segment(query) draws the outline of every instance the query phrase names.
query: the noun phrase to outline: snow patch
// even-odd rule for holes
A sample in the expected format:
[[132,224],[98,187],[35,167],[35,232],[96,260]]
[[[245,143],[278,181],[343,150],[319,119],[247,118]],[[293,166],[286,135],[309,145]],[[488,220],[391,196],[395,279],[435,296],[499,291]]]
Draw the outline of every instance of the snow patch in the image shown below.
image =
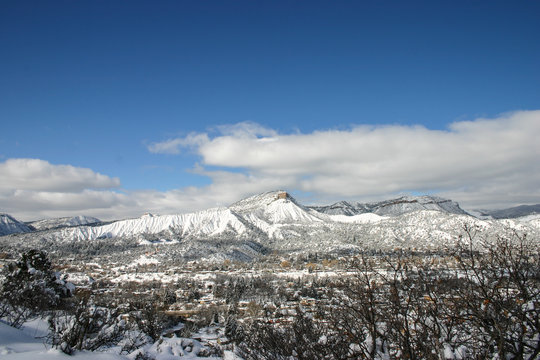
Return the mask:
[[372,213],[366,213],[362,214],[350,216],[344,215],[328,215],[333,221],[345,223],[360,223],[358,224],[375,223],[386,219],[389,217],[382,216]]

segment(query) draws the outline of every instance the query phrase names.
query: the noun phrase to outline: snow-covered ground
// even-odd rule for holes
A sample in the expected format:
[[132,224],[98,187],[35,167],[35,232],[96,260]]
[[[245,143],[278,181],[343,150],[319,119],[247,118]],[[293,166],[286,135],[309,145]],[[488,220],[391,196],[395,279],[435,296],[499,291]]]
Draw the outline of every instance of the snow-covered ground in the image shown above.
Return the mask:
[[332,220],[337,222],[350,223],[361,223],[361,224],[378,222],[386,219],[387,217],[382,216],[372,213],[363,213],[365,214],[351,215],[353,216],[343,215],[329,215]]
[[[169,360],[181,358],[186,360],[195,359],[208,359],[208,357],[202,357],[195,355],[204,349],[204,345],[199,341],[192,339],[174,337],[165,337],[153,344],[149,344],[129,355],[119,355],[119,348],[112,348],[106,351],[79,351],[71,356],[51,347],[45,340],[47,333],[47,323],[43,320],[34,320],[24,325],[22,329],[17,329],[0,322],[0,360],[54,360],[65,359],[90,360],[94,359],[101,360],[133,360],[139,352],[144,352],[156,360]],[[230,351],[225,351],[223,357],[212,357],[212,359],[237,360],[242,360]],[[212,342],[216,337],[208,334],[198,334],[202,341]]]
[[[17,329],[0,322],[0,358],[4,360],[49,360],[68,359],[72,357],[67,355],[45,343],[45,337],[47,333],[47,323],[42,320],[36,320],[25,324],[22,329]],[[99,353],[82,351],[76,354],[76,358],[80,360],[88,359],[115,360],[126,360],[126,357],[112,353],[100,352]]]

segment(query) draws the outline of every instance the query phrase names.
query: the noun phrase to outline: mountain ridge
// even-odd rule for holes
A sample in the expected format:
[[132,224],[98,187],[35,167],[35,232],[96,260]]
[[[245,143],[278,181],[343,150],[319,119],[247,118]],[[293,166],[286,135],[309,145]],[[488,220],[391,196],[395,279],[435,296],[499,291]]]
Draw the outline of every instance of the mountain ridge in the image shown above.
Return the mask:
[[79,215],[72,217],[66,217],[47,219],[39,220],[35,221],[27,222],[26,223],[29,227],[39,231],[44,230],[66,227],[76,226],[83,225],[88,225],[102,223],[100,219],[88,216]]
[[[261,251],[299,252],[354,253],[371,249],[382,250],[405,248],[436,250],[444,248],[459,240],[466,226],[478,229],[482,236],[497,236],[508,230],[528,233],[537,239],[540,232],[540,220],[535,217],[528,219],[481,220],[466,213],[454,201],[435,197],[406,197],[370,204],[371,209],[384,209],[385,215],[379,215],[374,212],[365,212],[353,215],[331,214],[316,211],[313,207],[303,206],[286,191],[278,190],[251,196],[234,203],[228,207],[214,208],[191,213],[172,215],[156,215],[146,214],[138,218],[114,221],[107,223],[51,229],[33,233],[29,232],[13,235],[5,242],[20,241],[25,244],[64,244],[70,247],[76,242],[113,240],[109,244],[121,243],[125,239],[133,244],[146,245],[154,243],[177,244],[182,250],[178,253],[180,257],[252,259]],[[337,208],[355,207],[347,202],[339,202]]]
[[421,210],[435,210],[458,214],[469,214],[461,208],[458,203],[454,201],[436,196],[425,195],[423,196],[407,196],[376,202],[365,203],[341,201],[327,206],[310,206],[310,208],[323,213],[334,215],[345,215],[349,216],[367,213],[372,213],[383,216],[393,216],[402,215],[409,212]]

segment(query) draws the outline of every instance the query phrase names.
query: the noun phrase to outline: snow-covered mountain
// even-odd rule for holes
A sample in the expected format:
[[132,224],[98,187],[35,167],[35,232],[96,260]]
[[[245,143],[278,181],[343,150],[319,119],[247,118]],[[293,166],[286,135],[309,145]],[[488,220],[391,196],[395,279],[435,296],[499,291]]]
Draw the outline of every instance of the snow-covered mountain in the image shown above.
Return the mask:
[[496,236],[506,231],[517,231],[529,234],[529,238],[540,238],[540,221],[538,217],[498,220],[482,220],[465,213],[454,201],[433,197],[408,197],[371,204],[347,203],[343,202],[327,207],[314,208],[301,205],[285,191],[273,191],[246,198],[225,208],[217,208],[191,213],[175,215],[144,215],[138,218],[118,221],[105,224],[83,225],[43,231],[15,236],[17,241],[64,244],[104,239],[129,239],[140,244],[162,242],[177,245],[176,255],[185,258],[202,258],[210,256],[216,259],[230,258],[249,259],[268,251],[294,252],[349,253],[368,249],[391,250],[398,248],[410,248],[436,250],[450,245],[462,236],[465,225],[476,229],[482,237]]
[[371,213],[383,216],[397,216],[416,211],[425,210],[433,210],[462,215],[467,213],[461,208],[457,202],[439,197],[433,196],[406,196],[400,198],[371,203],[363,203],[355,202],[351,203],[344,201],[338,202],[334,204],[326,206],[311,206],[310,208],[322,213],[333,215],[345,215],[349,216],[367,213]]
[[17,233],[23,233],[32,231],[32,229],[24,223],[17,220],[11,216],[7,214],[0,214],[0,236],[2,236]]
[[101,220],[93,217],[85,216],[77,216],[73,217],[68,217],[48,219],[41,220],[29,222],[25,223],[35,230],[45,230],[64,227],[68,227],[84,225],[89,225],[101,223]]
[[243,216],[247,216],[273,224],[278,223],[307,223],[324,221],[327,218],[308,208],[301,205],[291,196],[286,192],[281,190],[264,193],[247,198],[233,204],[228,208],[236,213]]
[[90,240],[102,238],[132,237],[173,239],[202,238],[255,239],[263,243],[282,248],[287,247],[304,247],[303,242],[312,245],[322,239],[357,239],[371,239],[376,242],[377,238],[409,240],[415,242],[428,238],[447,239],[458,234],[462,230],[465,223],[486,227],[486,222],[475,218],[467,214],[453,201],[430,196],[418,197],[407,197],[371,204],[359,204],[337,203],[349,210],[354,210],[354,214],[329,214],[301,205],[285,191],[272,191],[246,198],[237,202],[226,208],[216,208],[194,213],[175,215],[144,215],[139,218],[118,221],[99,226],[79,226],[60,230],[59,238],[73,240]]
[[135,219],[122,220],[99,226],[79,226],[62,230],[58,237],[62,239],[77,240],[90,240],[102,238],[131,237],[154,235],[160,234],[164,238],[182,239],[187,238],[203,238],[222,237],[233,238],[264,237],[281,239],[295,233],[293,229],[321,225],[331,220],[327,215],[316,212],[297,203],[295,199],[283,191],[275,191],[253,196],[240,201],[227,208],[215,208],[193,213],[174,215],[155,215],[147,214]]
[[326,215],[317,212],[301,205],[291,196],[286,191],[272,191],[250,197],[233,204],[229,208],[251,226],[270,238],[283,239],[288,237],[297,235],[299,229],[306,229],[320,227],[326,222],[330,220]]

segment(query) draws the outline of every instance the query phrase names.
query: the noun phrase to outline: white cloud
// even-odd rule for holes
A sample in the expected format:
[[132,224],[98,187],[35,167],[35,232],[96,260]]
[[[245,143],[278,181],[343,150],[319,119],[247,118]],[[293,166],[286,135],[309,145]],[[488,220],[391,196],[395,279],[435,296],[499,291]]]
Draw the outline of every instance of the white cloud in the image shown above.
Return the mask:
[[10,189],[44,191],[78,192],[87,189],[111,188],[120,186],[120,180],[117,178],[112,178],[95,172],[90,169],[71,166],[72,165],[53,165],[46,161],[37,159],[9,159],[0,164],[0,189]]
[[283,189],[303,194],[320,204],[340,200],[380,200],[411,192],[434,192],[458,201],[467,208],[500,208],[529,203],[540,203],[540,144],[540,111],[523,111],[504,115],[497,118],[455,122],[445,130],[431,130],[421,126],[359,126],[344,130],[330,130],[307,133],[282,134],[254,123],[244,123],[216,128],[207,133],[192,133],[185,137],[150,145],[148,150],[159,153],[176,153],[186,148],[200,155],[201,166],[195,165],[193,171],[210,178],[210,184],[166,191],[126,191],[121,189],[119,180],[87,169],[66,165],[54,165],[38,159],[9,159],[0,164],[0,212],[7,212],[23,220],[82,214],[108,219],[139,216],[147,211],[161,214],[191,212],[217,206],[226,206],[248,195],[275,189]]
[[161,142],[153,143],[147,146],[148,150],[152,153],[169,154],[179,154],[180,152],[179,148],[183,145],[183,139],[177,138],[173,139],[166,140]]
[[170,139],[160,142],[152,143],[147,146],[148,150],[152,153],[161,154],[180,154],[180,147],[196,147],[201,146],[208,141],[208,136],[205,134],[192,133],[184,138],[178,138]]
[[23,220],[34,220],[38,218],[73,215],[81,213],[94,212],[100,209],[107,209],[113,207],[120,201],[126,202],[130,199],[123,194],[108,190],[120,187],[120,180],[93,171],[87,168],[76,167],[69,165],[55,165],[43,160],[35,159],[9,159],[0,164],[0,212],[5,212],[19,217]]
[[154,190],[126,191],[119,188],[120,183],[118,179],[96,173],[91,170],[67,165],[54,165],[42,160],[32,159],[10,159],[0,164],[0,212],[8,213],[23,221],[28,221],[45,218],[81,215],[90,215],[105,220],[139,216],[146,212],[165,214],[190,212],[217,206],[226,206],[234,201],[258,191],[260,186],[278,186],[276,181],[266,184],[244,175],[225,172],[209,172],[204,170],[200,173],[215,179],[211,185],[203,187],[190,187],[163,192]]

